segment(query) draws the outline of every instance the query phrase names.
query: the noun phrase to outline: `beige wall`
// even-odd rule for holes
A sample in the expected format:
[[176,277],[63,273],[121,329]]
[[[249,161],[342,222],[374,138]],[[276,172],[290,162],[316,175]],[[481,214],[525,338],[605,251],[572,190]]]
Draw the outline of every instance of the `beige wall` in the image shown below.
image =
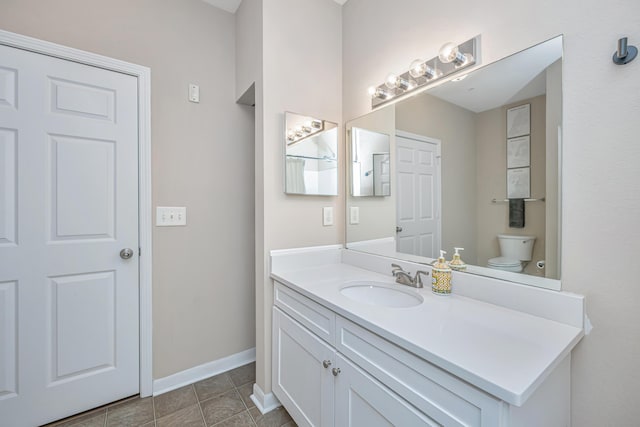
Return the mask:
[[539,198],[545,196],[546,184],[546,115],[545,111],[546,99],[545,95],[479,113],[476,117],[477,139],[477,176],[475,190],[477,194],[477,252],[478,256],[477,265],[486,266],[489,259],[501,255],[497,238],[497,234],[528,235],[536,237],[531,261],[524,270],[528,274],[544,276],[544,270],[538,270],[535,265],[536,261],[545,259],[545,233],[546,205],[542,202],[525,202],[525,228],[509,228],[508,203],[491,203],[491,199],[505,199],[507,194],[507,150],[506,119],[507,109],[529,103],[530,107],[531,128],[530,141],[530,178],[531,198]]
[[[234,17],[198,0],[153,0],[90,2],[79,0],[40,1],[34,0],[3,0],[0,9],[0,28],[26,35],[150,67],[152,80],[152,173],[154,206],[187,206],[189,224],[185,227],[153,228],[153,283],[154,377],[158,378],[254,347],[253,271],[245,266],[253,264],[253,184],[252,109],[235,104],[234,69]],[[198,83],[201,89],[201,104],[187,102],[187,84]],[[234,272],[232,276],[220,273],[230,270]]]
[[[342,87],[341,8],[337,3],[327,0],[263,0],[263,60],[262,77],[263,89],[261,106],[256,98],[256,114],[262,116],[262,133],[256,137],[256,188],[256,216],[256,322],[257,332],[256,347],[257,357],[256,382],[267,393],[271,391],[271,314],[273,286],[269,274],[269,251],[275,249],[341,243],[344,237],[344,151],[341,100]],[[293,111],[339,123],[339,195],[334,197],[285,195],[284,188],[284,111]],[[333,206],[335,225],[327,227],[322,226],[322,208],[326,206]]]
[[236,98],[240,98],[253,84],[257,84],[261,88],[262,66],[262,0],[243,0],[235,14],[235,78]]
[[454,247],[464,247],[462,258],[470,264],[476,264],[476,172],[475,113],[435,97],[425,94],[396,104],[396,125],[397,129],[441,140],[442,212],[442,249],[447,251],[447,257],[452,258]]
[[[482,62],[486,64],[559,34],[564,34],[563,93],[563,172],[562,289],[586,295],[588,315],[596,328],[577,345],[572,357],[572,420],[574,426],[635,426],[640,415],[637,397],[640,393],[640,291],[638,284],[640,265],[636,259],[640,251],[640,194],[637,190],[640,173],[639,115],[640,59],[621,67],[614,65],[611,59],[618,37],[628,36],[631,44],[640,44],[640,1],[620,0],[613,9],[610,3],[594,0],[559,2],[516,2],[504,0],[443,2],[436,4],[419,0],[374,1],[368,0],[349,0],[343,8],[343,110],[345,118],[357,117],[370,110],[367,86],[383,82],[387,73],[405,70],[415,57],[431,58],[446,41],[462,41],[481,33]],[[604,253],[611,253],[617,264],[604,275],[600,261]],[[390,13],[389,10],[405,10],[411,13]],[[370,23],[385,23],[384,30]]]
[[[351,181],[350,176],[345,178],[345,191],[347,195],[346,232],[346,242],[356,242],[386,238],[395,238],[396,214],[396,185],[393,181],[395,174],[395,164],[392,160],[390,167],[391,183],[391,195],[384,197],[351,197]],[[391,159],[395,159],[395,106],[390,106],[370,113],[351,121],[346,124],[347,136],[351,138],[350,128],[357,127],[389,135],[390,139],[390,149]],[[351,206],[359,208],[360,223],[354,225],[349,222],[349,210]],[[351,171],[350,167],[352,146],[350,141],[345,141],[345,160],[347,171]]]

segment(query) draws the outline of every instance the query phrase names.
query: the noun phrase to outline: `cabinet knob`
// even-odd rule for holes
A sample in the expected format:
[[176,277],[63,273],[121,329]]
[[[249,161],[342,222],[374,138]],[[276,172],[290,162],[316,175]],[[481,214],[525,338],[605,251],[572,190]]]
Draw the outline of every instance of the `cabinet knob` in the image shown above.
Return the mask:
[[332,371],[333,376],[339,376],[337,375],[341,372],[340,368],[333,368]]
[[325,368],[329,368],[332,364],[330,360],[324,360],[322,363],[324,367]]

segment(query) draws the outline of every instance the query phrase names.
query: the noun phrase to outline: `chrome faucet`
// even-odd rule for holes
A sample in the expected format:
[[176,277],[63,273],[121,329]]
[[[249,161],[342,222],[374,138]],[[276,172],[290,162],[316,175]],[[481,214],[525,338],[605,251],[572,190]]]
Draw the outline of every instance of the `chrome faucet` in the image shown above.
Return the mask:
[[411,277],[411,274],[408,272],[403,270],[402,267],[396,264],[392,264],[392,274],[396,279],[396,283],[414,287],[418,288],[422,288],[424,287],[421,275],[429,275],[429,272],[421,270],[416,271],[415,277]]

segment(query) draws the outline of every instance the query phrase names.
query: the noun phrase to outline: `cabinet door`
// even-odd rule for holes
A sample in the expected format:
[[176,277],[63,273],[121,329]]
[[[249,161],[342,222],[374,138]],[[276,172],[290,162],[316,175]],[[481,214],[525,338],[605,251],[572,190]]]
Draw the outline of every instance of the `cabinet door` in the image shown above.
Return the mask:
[[354,427],[411,426],[440,426],[438,424],[382,384],[347,360],[342,355],[337,354],[337,367],[341,370],[336,378],[335,405],[336,426]]
[[[335,350],[279,309],[274,306],[273,311],[273,349],[272,366],[273,392],[285,407],[299,426],[334,426],[334,409],[333,405],[334,379],[331,370],[335,365]],[[332,363],[325,368],[325,362]]]

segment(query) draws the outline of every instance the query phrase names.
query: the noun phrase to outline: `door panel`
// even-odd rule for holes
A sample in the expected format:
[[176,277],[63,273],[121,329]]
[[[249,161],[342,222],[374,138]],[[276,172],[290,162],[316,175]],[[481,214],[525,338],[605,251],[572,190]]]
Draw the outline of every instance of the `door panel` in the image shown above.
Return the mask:
[[84,274],[51,278],[50,286],[51,298],[51,343],[52,369],[51,376],[52,382],[65,380],[97,370],[115,367],[115,274],[114,270],[109,272]]
[[17,297],[17,281],[0,283],[0,345],[0,377],[0,400],[6,399],[15,396],[17,389],[17,371],[16,367],[17,361]]
[[435,427],[439,425],[402,398],[359,368],[339,353],[337,353],[337,364],[342,372],[336,377],[336,426],[355,427],[419,426],[426,426]]
[[273,354],[273,392],[287,408],[289,412],[299,426],[333,426],[333,378],[328,367],[323,367],[323,361],[330,361],[335,365],[335,350],[287,315],[274,306],[273,311],[273,335],[274,339]]
[[115,160],[114,156],[116,141],[109,141],[56,135],[51,137],[50,158],[51,169],[50,186],[52,190],[50,203],[52,207],[51,218],[52,240],[99,238],[114,238],[115,191]]
[[[0,45],[0,227],[0,342],[0,423],[16,427],[38,425],[139,393],[138,286],[138,130],[137,79],[131,76]],[[136,255],[127,261],[119,258],[119,250],[131,247]]]
[[14,129],[0,129],[0,234],[0,246],[8,244],[16,244],[16,226],[17,208],[16,201],[17,189],[16,172],[17,154],[16,150],[17,134]]
[[16,69],[9,68],[0,66],[0,106],[3,106],[15,108],[17,107],[16,98],[17,100],[17,87],[18,79],[17,77],[18,73]]
[[89,118],[107,120],[113,122],[115,117],[115,98],[116,92],[108,88],[91,86],[83,83],[50,78],[51,90],[51,112],[74,115]]

